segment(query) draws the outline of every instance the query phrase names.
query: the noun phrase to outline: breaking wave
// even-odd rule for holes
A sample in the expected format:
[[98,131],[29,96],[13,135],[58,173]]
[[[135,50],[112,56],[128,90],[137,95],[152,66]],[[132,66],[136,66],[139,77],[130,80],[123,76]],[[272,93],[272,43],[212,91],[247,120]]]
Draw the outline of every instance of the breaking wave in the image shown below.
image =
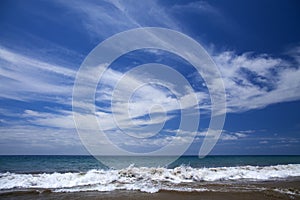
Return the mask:
[[68,192],[91,191],[103,191],[126,190],[137,190],[145,192],[154,193],[163,190],[205,191],[207,188],[191,187],[181,187],[185,184],[213,182],[236,181],[240,180],[247,181],[261,181],[281,179],[292,177],[300,177],[300,164],[291,164],[287,165],[265,166],[264,167],[254,166],[223,167],[211,168],[194,168],[187,166],[181,166],[173,169],[161,168],[136,167],[132,165],[127,168],[119,170],[93,170],[83,173],[58,173],[22,174],[6,172],[7,173],[0,173],[0,190],[17,189],[49,189],[54,192]]

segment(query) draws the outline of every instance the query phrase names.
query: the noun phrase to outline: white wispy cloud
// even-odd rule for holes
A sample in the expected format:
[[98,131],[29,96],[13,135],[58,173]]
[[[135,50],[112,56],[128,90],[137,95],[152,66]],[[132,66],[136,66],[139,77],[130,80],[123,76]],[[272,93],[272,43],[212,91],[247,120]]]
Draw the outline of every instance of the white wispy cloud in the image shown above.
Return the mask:
[[106,38],[114,34],[134,28],[156,26],[171,28],[177,30],[179,29],[178,24],[167,14],[167,10],[163,7],[159,5],[157,1],[131,1],[113,0],[111,1],[102,1],[98,2],[84,1],[69,2],[63,1],[59,1],[58,3],[68,9],[68,12],[75,13],[78,18],[79,18],[80,28],[83,28],[83,32],[88,32],[92,38],[100,39]]
[[[120,145],[131,147],[147,147],[158,148],[163,146],[170,145],[175,148],[178,146],[185,144],[190,144],[191,141],[193,141],[201,144],[203,141],[204,137],[207,137],[212,138],[216,136],[217,136],[217,131],[213,132],[212,133],[211,131],[209,136],[207,136],[207,130],[198,131],[194,133],[190,131],[188,131],[177,129],[168,129],[163,131],[168,135],[164,137],[156,137],[151,139],[147,139],[147,138],[139,140],[127,138],[126,142],[119,142],[119,146]],[[219,139],[219,140],[224,142],[241,140],[249,140],[253,139],[253,135],[255,135],[257,131],[253,130],[250,130],[234,132],[225,130],[222,130],[222,133]],[[258,141],[261,138],[257,138]],[[213,134],[216,133],[216,135]],[[116,141],[118,141],[117,138]]]
[[27,119],[28,122],[34,124],[34,125],[45,126],[54,128],[69,129],[74,129],[75,127],[74,121],[73,118],[73,114],[71,111],[67,111],[63,110],[57,113],[44,112],[40,112],[31,110],[25,110],[23,116],[23,117]]
[[[291,101],[299,99],[298,93],[299,89],[299,83],[297,77],[299,74],[298,66],[293,66],[293,63],[280,58],[275,58],[268,55],[257,55],[255,56],[250,53],[245,53],[241,55],[237,55],[233,52],[226,51],[216,54],[214,58],[222,73],[226,88],[228,101],[228,112],[241,112],[251,109],[262,108],[271,104],[280,102]],[[82,5],[75,9],[76,12],[81,12],[85,13],[91,10],[90,15],[85,18],[86,22],[97,23],[104,23],[103,21],[118,25],[119,22],[113,21],[121,16],[124,17],[123,21],[130,25],[138,27],[147,25],[147,18],[148,12],[144,13],[140,13],[136,5],[134,7],[136,12],[132,11],[131,4],[121,1],[108,1],[107,3],[112,5],[121,12],[118,14],[114,13],[115,19],[108,18],[106,13],[99,12],[98,14],[93,12],[94,8],[90,8],[90,4],[85,7]],[[173,9],[193,9],[198,11],[201,10],[215,14],[218,14],[218,10],[206,3],[202,2],[192,2],[194,3],[179,5],[175,5]],[[156,16],[152,15],[152,22],[158,20],[167,22],[165,24],[176,24],[176,20],[167,13],[162,12],[158,12]],[[160,7],[154,11],[163,9],[154,2],[146,2],[149,3],[149,7],[153,8]],[[95,32],[103,31],[102,27],[92,26],[95,27],[94,33]],[[179,30],[180,29],[174,25],[170,27]],[[250,73],[252,77],[248,77]],[[107,88],[106,91],[110,92]]]
[[4,155],[7,154],[18,154],[16,155],[25,154],[76,154],[85,154],[87,153],[83,148],[80,140],[77,134],[75,129],[60,129],[48,127],[40,126],[34,126],[26,124],[27,125],[0,126],[0,154]]
[[[265,55],[261,55],[253,57],[249,54],[236,55],[232,52],[224,52],[214,57],[222,72],[228,96],[228,100],[229,112],[241,112],[247,110],[260,108],[274,103],[299,99],[297,91],[299,91],[299,69],[295,67],[288,61],[279,58],[275,58]],[[176,98],[170,97],[167,92],[158,88],[149,85],[136,93],[137,101],[131,103],[129,107],[134,108],[131,112],[131,116],[128,118],[128,111],[123,109],[128,102],[118,102],[117,109],[121,114],[124,125],[128,125],[130,120],[143,116],[149,113],[149,105],[156,104],[161,105],[166,111],[171,112],[179,109]],[[61,110],[53,110],[55,113],[33,111],[25,109],[23,117],[34,126],[44,126],[66,130],[74,128],[73,116],[71,111]],[[41,66],[45,66],[44,62],[31,59],[15,53],[11,53],[9,58],[5,58],[5,63],[17,66],[24,66],[28,69],[38,69],[42,73],[47,71],[51,74],[55,74],[55,80],[58,77],[71,77],[75,74],[72,71],[66,74],[63,67],[56,65],[53,69],[41,68]],[[181,131],[181,134],[174,136],[169,136],[163,139],[159,138],[147,140],[128,140],[122,145],[134,146],[138,145],[143,146],[157,146],[167,144],[171,141],[175,144],[182,144],[191,139],[188,131]],[[113,86],[124,76],[121,72],[111,69],[109,69],[104,76],[100,93],[97,101],[105,101],[111,98]],[[96,113],[101,123],[104,130],[113,134],[113,131],[117,131],[116,125],[112,113],[108,112],[102,112],[100,106],[100,110]],[[143,76],[133,77],[128,76],[129,80],[121,87],[124,94],[133,85],[139,86],[148,78]],[[219,140],[228,141],[242,139],[249,135],[245,132],[240,132],[232,133],[224,130]],[[161,123],[171,118],[160,118],[160,115],[155,115],[150,122],[148,119],[139,119],[135,120],[134,126],[141,126]],[[245,69],[249,70],[259,77],[259,83],[254,82],[246,74],[243,73]],[[15,81],[25,81],[24,76],[16,76],[24,71],[19,71],[16,75],[7,76]],[[36,91],[25,89],[24,83],[18,87],[25,93],[36,92],[44,93],[44,88]],[[56,81],[50,80],[47,90],[51,94],[61,94],[49,89],[53,87],[51,84],[57,85]],[[24,72],[23,75],[30,76],[35,83],[35,80],[43,82],[40,78]],[[195,139],[203,138],[207,132],[198,132]],[[132,131],[137,131],[131,126],[126,126],[127,130]],[[151,132],[145,132],[142,137],[151,136]],[[62,90],[66,93],[63,96],[71,95],[71,90],[67,91]],[[269,79],[273,81],[266,83],[272,86],[264,86],[265,81]],[[115,139],[121,144],[125,140]],[[276,71],[275,75],[271,73],[272,71]],[[106,94],[101,96],[103,90]],[[49,63],[46,67],[52,67]],[[88,118],[94,116],[84,116]],[[205,94],[204,99],[208,97]],[[42,85],[41,82],[38,86]],[[10,58],[14,56],[14,59]],[[271,89],[265,88],[270,87]]]
[[[251,53],[237,54],[232,51],[214,53],[213,58],[222,74],[227,94],[227,104],[229,112],[241,112],[249,110],[262,108],[275,103],[291,101],[300,99],[300,71],[299,67],[300,59],[300,47],[296,47],[286,53],[295,60],[292,61],[265,54],[256,55]],[[55,57],[43,60],[43,56],[27,55],[0,46],[0,78],[1,82],[0,89],[0,98],[5,98],[26,101],[33,101],[40,100],[71,105],[71,100],[73,85],[76,73],[76,67],[64,66],[54,63]],[[132,2],[126,1],[89,2],[81,1],[71,2],[61,1],[59,5],[63,5],[79,18],[78,26],[83,32],[91,34],[92,38],[106,38],[116,33],[134,28],[146,26],[159,26],[182,31],[181,25],[161,6],[155,1],[136,1]],[[18,141],[23,139],[30,144],[36,136],[40,140],[34,143],[47,143],[47,140],[54,140],[53,144],[63,140],[65,145],[78,144],[79,140],[69,136],[67,132],[74,128],[73,115],[71,111],[60,108],[49,112],[26,110],[21,115],[31,126],[8,127],[2,127],[1,141],[10,140]],[[152,116],[152,120],[142,118],[149,113],[149,105],[161,105],[165,112],[174,112],[179,109],[178,100],[165,91],[148,84],[136,93],[136,101],[129,102],[129,113],[131,118],[128,118],[128,110],[124,110],[128,101],[120,101],[115,105],[122,123],[122,127],[134,132],[131,121],[134,117],[134,126],[142,126],[162,123],[173,118],[172,114],[162,119],[160,109],[157,114]],[[96,96],[96,100],[100,102],[106,102],[110,100],[115,85],[125,74],[109,68],[103,76],[102,85]],[[146,140],[126,141],[127,145],[165,145],[173,138],[179,143],[183,143],[191,137],[190,132],[181,131],[181,135],[162,139]],[[98,107],[96,114],[104,130],[113,132],[117,130],[111,109],[107,107]],[[205,2],[195,2],[187,4],[174,6],[172,12],[184,9],[209,13],[215,15],[219,14],[217,10]],[[135,77],[128,77],[127,84],[122,85],[121,89],[125,95],[130,87],[139,85],[148,78],[142,75]],[[220,139],[225,141],[246,138],[249,134],[245,132],[237,132],[233,133],[224,131]],[[207,102],[208,94],[197,92],[188,92],[180,98],[187,98],[191,95],[195,94],[200,102]],[[197,132],[196,139],[205,136],[206,132]],[[183,109],[198,106],[194,104],[187,104]],[[46,131],[36,126],[47,127]],[[143,136],[151,135],[152,133],[145,132]],[[91,116],[85,116],[88,122]],[[51,128],[58,128],[62,131],[57,131]],[[83,87],[82,95],[86,94]],[[8,123],[3,119],[1,123]],[[6,110],[3,115],[8,115]],[[95,68],[95,73],[99,69]],[[121,142],[123,138],[119,138]]]
[[189,2],[185,4],[176,4],[171,8],[173,12],[194,12],[198,14],[205,14],[203,13],[215,15],[219,16],[220,15],[220,11],[214,7],[209,4],[208,2],[202,1],[192,1],[194,2]]
[[67,67],[60,66],[39,60],[33,57],[25,56],[18,52],[14,52],[10,50],[0,47],[0,70],[1,76],[0,78],[2,83],[0,87],[2,92],[1,91],[0,97],[5,98],[21,100],[25,100],[54,99],[58,96],[57,95],[66,97],[67,96],[71,96],[73,80],[76,74],[76,70],[72,70]]
[[238,55],[233,52],[226,51],[218,54],[213,57],[219,68],[222,74],[227,94],[227,112],[242,112],[248,110],[262,108],[275,103],[292,101],[300,99],[300,79],[298,78],[300,75],[300,67],[292,61],[280,58],[276,58],[266,54],[255,55],[252,53],[246,53]]

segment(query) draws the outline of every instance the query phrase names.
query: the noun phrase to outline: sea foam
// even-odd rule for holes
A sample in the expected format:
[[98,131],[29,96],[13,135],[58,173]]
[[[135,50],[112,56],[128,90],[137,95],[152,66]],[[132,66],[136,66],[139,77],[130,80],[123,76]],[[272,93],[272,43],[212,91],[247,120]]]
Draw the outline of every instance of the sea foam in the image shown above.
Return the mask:
[[[234,181],[240,180],[253,181],[261,181],[279,179],[291,177],[300,177],[300,164],[291,164],[287,165],[265,166],[264,167],[256,166],[221,167],[213,168],[194,168],[187,166],[181,166],[173,169],[161,168],[136,167],[132,165],[127,168],[119,170],[93,170],[83,173],[60,173],[20,174],[7,172],[0,174],[0,190],[15,189],[27,189],[33,188],[50,189],[55,192],[99,191],[130,190],[137,190],[152,193],[162,190],[176,190],[180,184],[211,182]],[[194,188],[195,191],[204,191],[206,188]]]

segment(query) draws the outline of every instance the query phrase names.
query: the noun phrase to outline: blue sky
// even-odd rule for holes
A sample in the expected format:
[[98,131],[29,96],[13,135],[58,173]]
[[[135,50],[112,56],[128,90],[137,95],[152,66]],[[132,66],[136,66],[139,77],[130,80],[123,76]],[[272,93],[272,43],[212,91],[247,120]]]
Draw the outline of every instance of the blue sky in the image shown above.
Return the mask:
[[[0,154],[89,154],[81,143],[75,128],[72,110],[72,92],[76,74],[86,56],[101,42],[114,34],[135,28],[148,27],[162,27],[182,32],[202,44],[211,56],[221,72],[226,90],[227,106],[226,120],[222,134],[211,154],[300,154],[300,25],[300,6],[298,1],[179,1],[32,1],[2,0],[0,7]],[[118,58],[110,67],[104,79],[99,83],[96,94],[97,115],[105,126],[108,137],[119,137],[119,133],[113,124],[109,101],[113,85],[127,71],[139,65],[154,62],[172,66],[187,78],[198,97],[201,115],[198,132],[193,143],[186,153],[197,155],[208,126],[210,102],[208,91],[200,76],[195,75],[195,69],[183,59],[171,53],[153,49],[132,52]],[[187,132],[177,135],[179,115],[174,95],[168,89],[149,84],[133,97],[134,108],[131,114],[137,118],[136,123],[144,124],[149,117],[144,108],[154,102],[162,105],[168,112],[167,119],[163,131],[149,142],[121,138],[118,145],[137,152],[150,150],[167,144],[169,140],[175,140],[179,143],[189,139],[191,135]],[[154,117],[159,123],[160,117]]]

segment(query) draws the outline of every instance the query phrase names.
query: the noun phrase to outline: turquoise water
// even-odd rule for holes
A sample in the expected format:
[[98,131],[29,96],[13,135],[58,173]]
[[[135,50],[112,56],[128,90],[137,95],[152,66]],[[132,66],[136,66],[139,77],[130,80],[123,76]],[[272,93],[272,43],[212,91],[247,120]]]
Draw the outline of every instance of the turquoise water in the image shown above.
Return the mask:
[[[86,172],[92,169],[109,169],[92,156],[46,156],[0,156],[0,172],[2,173],[6,172],[23,173],[44,173],[61,172]],[[187,165],[194,168],[227,167],[232,167],[249,165],[254,166],[270,166],[275,165],[296,164],[300,164],[300,156],[210,156],[200,159],[196,156],[183,156],[167,166],[167,168],[174,168],[181,165]],[[158,162],[164,157],[110,157],[110,159],[115,161],[115,163],[120,163],[125,160],[129,160],[132,165],[137,161],[145,166]]]

